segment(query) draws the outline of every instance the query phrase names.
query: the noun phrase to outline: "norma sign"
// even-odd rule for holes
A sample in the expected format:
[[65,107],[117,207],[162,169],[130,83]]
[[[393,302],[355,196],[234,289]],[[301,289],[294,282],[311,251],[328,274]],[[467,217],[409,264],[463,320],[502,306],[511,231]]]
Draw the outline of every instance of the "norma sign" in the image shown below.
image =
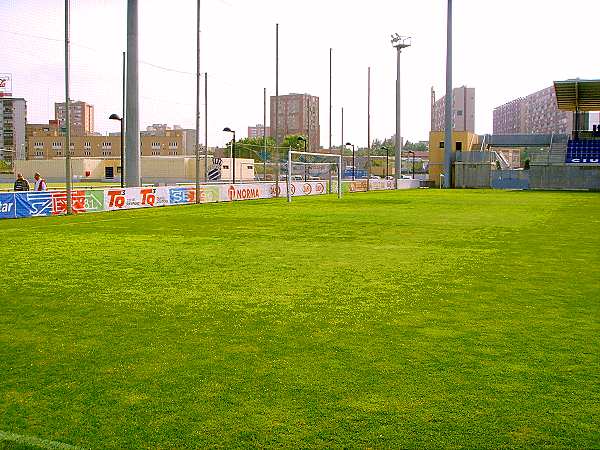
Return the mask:
[[12,75],[3,73],[1,74],[0,75],[0,97],[5,96],[11,96],[12,94]]

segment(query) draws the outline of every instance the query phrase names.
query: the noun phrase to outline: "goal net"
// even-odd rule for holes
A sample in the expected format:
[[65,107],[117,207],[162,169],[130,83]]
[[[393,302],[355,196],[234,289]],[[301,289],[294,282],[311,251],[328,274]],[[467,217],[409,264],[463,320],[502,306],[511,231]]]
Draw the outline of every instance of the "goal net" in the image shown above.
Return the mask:
[[314,153],[289,150],[288,155],[287,170],[286,177],[288,202],[291,202],[292,196],[292,183],[298,182],[322,181],[327,183],[329,193],[333,193],[334,187],[339,199],[342,195],[342,184],[341,180],[342,174],[341,168],[342,164],[341,155]]

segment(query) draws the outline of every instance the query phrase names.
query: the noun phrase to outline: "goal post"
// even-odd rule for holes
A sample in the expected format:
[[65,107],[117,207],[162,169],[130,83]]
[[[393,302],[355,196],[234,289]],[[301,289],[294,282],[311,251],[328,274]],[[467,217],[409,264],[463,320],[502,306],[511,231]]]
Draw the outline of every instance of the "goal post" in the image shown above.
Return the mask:
[[[304,181],[308,181],[308,173],[317,170],[317,179],[321,179],[325,176],[327,177],[329,193],[332,193],[333,178],[331,169],[335,169],[337,182],[337,192],[338,198],[342,198],[342,156],[335,154],[316,153],[288,150],[288,156],[286,181],[288,202],[292,202],[292,186],[294,174],[293,170],[295,166],[300,166],[304,168]],[[311,181],[315,179],[311,175]]]

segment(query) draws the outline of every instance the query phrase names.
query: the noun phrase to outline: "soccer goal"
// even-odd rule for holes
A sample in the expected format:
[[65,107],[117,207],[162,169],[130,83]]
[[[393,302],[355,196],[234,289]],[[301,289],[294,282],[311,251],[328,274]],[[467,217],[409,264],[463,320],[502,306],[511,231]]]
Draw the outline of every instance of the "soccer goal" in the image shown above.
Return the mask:
[[341,155],[304,152],[289,150],[288,154],[287,173],[286,179],[287,185],[287,196],[288,202],[291,202],[295,183],[303,182],[322,181],[327,183],[329,193],[333,193],[334,185],[340,199],[342,195],[342,159]]

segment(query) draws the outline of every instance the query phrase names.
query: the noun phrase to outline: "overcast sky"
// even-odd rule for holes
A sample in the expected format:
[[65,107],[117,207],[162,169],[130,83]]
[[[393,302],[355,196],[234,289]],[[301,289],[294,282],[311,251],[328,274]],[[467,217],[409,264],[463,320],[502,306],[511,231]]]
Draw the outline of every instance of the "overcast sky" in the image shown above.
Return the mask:
[[[367,67],[372,70],[371,137],[383,139],[395,133],[395,52],[390,43],[390,33],[413,36],[413,45],[402,54],[402,134],[411,141],[428,139],[430,119],[430,90],[433,85],[440,98],[445,90],[446,0],[371,0],[367,2],[335,0],[202,0],[202,72],[208,72],[209,92],[209,146],[224,144],[230,137],[221,131],[226,125],[238,131],[238,136],[245,136],[249,125],[263,122],[263,87],[272,96],[275,90],[275,24],[280,23],[280,94],[296,92],[320,96],[321,145],[328,146],[329,47],[333,47],[333,144],[340,144],[340,107],[345,108],[345,139],[362,146],[367,144]],[[465,85],[476,88],[476,132],[491,132],[493,107],[551,85],[554,80],[572,78],[600,78],[599,33],[600,0],[454,0],[454,87]],[[139,0],[140,50],[140,128],[153,123],[177,124],[191,128],[195,127],[196,0]],[[54,116],[53,102],[64,101],[64,0],[0,0],[0,72],[13,74],[13,95],[27,98],[29,123],[46,122]],[[126,45],[126,0],[72,0],[72,99],[87,101],[95,106],[95,128],[101,132],[116,131],[119,124],[106,118],[113,112],[121,112],[121,57]]]

